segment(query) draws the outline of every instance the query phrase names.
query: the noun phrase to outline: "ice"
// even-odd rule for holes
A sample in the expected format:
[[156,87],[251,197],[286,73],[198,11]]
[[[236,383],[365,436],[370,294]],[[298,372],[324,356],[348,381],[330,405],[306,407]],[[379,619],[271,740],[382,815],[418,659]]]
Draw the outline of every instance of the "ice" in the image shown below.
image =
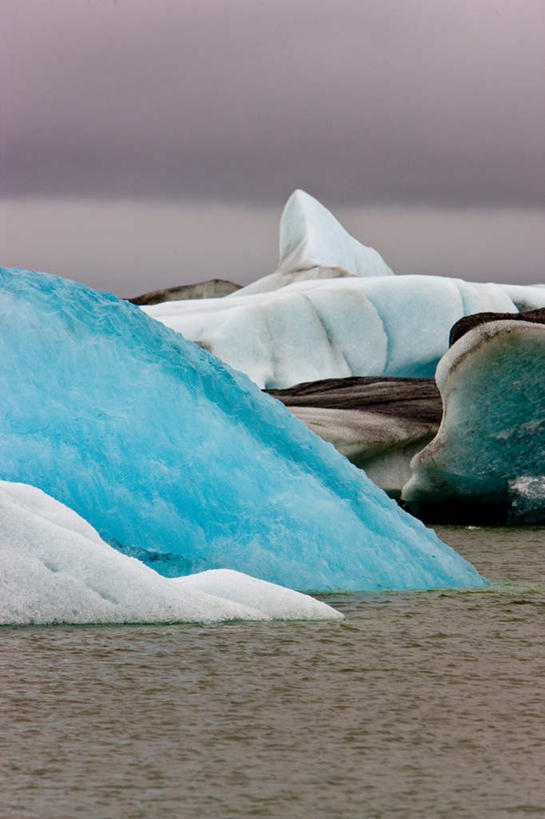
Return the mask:
[[545,475],[538,476],[528,475],[521,475],[509,482],[509,492],[511,503],[511,520],[529,523],[543,523],[545,519]]
[[287,201],[280,221],[280,249],[279,270],[285,271],[315,267],[320,265],[341,267],[360,276],[378,276],[393,275],[391,270],[377,251],[363,245],[351,236],[330,212],[316,199],[302,190],[296,190]]
[[282,214],[280,224],[279,260],[277,271],[256,281],[238,292],[242,294],[260,293],[274,290],[299,280],[353,276],[365,277],[374,276],[391,276],[393,272],[375,249],[363,245],[348,233],[328,209],[312,196],[301,190],[297,190],[289,197]]
[[323,439],[332,443],[336,449],[365,471],[368,477],[392,497],[399,497],[403,486],[411,478],[410,463],[413,456],[427,445],[434,436],[437,426],[430,423],[420,423],[386,414],[357,410],[294,406],[289,408],[292,413]]
[[177,586],[183,589],[187,588],[194,592],[201,592],[248,607],[252,611],[257,611],[273,619],[332,619],[341,617],[340,613],[323,603],[309,596],[278,585],[254,578],[237,571],[225,569],[215,569],[175,579]]
[[372,376],[309,382],[284,390],[273,390],[269,393],[279,400],[308,427],[346,456],[357,466],[364,469],[368,477],[392,497],[400,497],[402,488],[411,476],[410,465],[411,458],[434,438],[442,418],[442,401],[434,379],[412,379]]
[[136,559],[124,555],[104,542],[90,525],[74,512],[36,488],[28,485],[0,481],[0,624],[107,623],[207,622],[240,619],[248,620],[291,619],[336,619],[342,616],[329,606],[306,595],[230,570],[216,570],[181,578],[166,578]]
[[461,337],[442,358],[437,369],[436,380],[442,395],[444,410],[442,423],[434,440],[414,458],[411,464],[413,475],[403,490],[403,498],[414,504],[452,504],[495,507],[502,516],[524,519],[527,510],[534,521],[541,508],[541,518],[545,517],[545,494],[539,492],[545,476],[545,325],[520,321],[502,320],[478,325]]
[[355,277],[295,282],[277,291],[230,297],[223,299],[175,302],[144,308],[147,314],[203,346],[231,366],[244,372],[262,388],[285,388],[304,381],[353,376],[382,375],[408,377],[433,377],[438,361],[448,348],[450,327],[464,315],[490,310],[517,313],[520,305],[527,309],[545,306],[545,287],[473,283],[435,276],[408,276]]
[[286,271],[278,270],[261,278],[230,294],[226,297],[232,299],[240,295],[249,295],[274,291],[300,281],[357,277],[357,274],[340,267],[323,266],[318,266]]
[[276,400],[264,394],[246,378],[144,314],[140,308],[84,286],[46,274],[4,269],[0,271],[1,354],[0,359],[0,479],[32,484],[77,512],[109,543],[170,576],[221,568],[232,569],[299,590],[410,588],[477,585],[483,582],[472,566],[406,513],[329,445],[310,432]]

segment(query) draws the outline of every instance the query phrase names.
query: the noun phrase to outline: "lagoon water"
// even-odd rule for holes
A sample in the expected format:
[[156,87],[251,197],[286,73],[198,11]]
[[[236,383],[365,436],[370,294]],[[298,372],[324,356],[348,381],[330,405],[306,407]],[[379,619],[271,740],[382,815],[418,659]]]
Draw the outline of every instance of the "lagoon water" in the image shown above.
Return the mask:
[[324,598],[346,614],[344,622],[149,626],[2,628],[0,655],[0,816],[39,819],[170,817],[521,817],[545,815],[545,527],[493,529],[441,527],[438,533],[494,582],[487,590],[333,595]]

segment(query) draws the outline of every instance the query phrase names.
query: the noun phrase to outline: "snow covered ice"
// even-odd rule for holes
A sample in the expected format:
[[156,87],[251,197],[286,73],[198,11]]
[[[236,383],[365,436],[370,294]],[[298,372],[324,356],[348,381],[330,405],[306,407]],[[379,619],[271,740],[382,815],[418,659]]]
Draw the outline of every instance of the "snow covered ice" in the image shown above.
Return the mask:
[[354,277],[296,282],[275,291],[246,295],[243,290],[224,299],[164,303],[143,309],[147,314],[201,345],[231,366],[244,372],[262,388],[286,388],[298,383],[329,378],[376,375],[411,377],[433,377],[438,361],[448,348],[450,328],[461,316],[486,311],[512,312],[545,306],[545,287],[473,283],[436,276],[404,275],[367,278]]
[[2,351],[0,362],[1,405],[0,478],[35,485],[82,516],[109,543],[170,576],[221,568],[232,569],[299,590],[418,588],[479,585],[483,582],[473,567],[402,510],[332,447],[319,439],[275,400],[263,394],[249,380],[125,302],[70,281],[28,271],[0,269],[0,300]]
[[134,558],[125,556],[104,542],[90,525],[74,512],[33,486],[0,481],[0,625],[10,624],[207,622],[240,619],[248,620],[293,619],[337,619],[342,616],[329,606],[306,595],[230,570],[209,571],[182,578],[165,578]]
[[411,461],[412,477],[403,489],[403,498],[418,506],[422,504],[476,505],[504,508],[506,516],[514,520],[542,519],[545,514],[544,468],[545,458],[545,325],[521,321],[502,320],[483,323],[471,329],[454,344],[441,360],[437,369],[436,380],[442,395],[444,410],[442,422],[435,439]]

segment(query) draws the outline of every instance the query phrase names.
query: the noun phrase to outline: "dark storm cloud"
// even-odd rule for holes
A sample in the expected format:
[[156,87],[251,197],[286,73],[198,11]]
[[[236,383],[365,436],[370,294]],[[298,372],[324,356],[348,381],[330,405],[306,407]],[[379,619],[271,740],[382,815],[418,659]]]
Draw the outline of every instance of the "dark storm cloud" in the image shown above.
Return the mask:
[[332,204],[413,203],[531,206],[541,204],[545,164],[543,146],[545,111],[543,104],[545,3],[539,0],[288,0],[153,0],[8,0],[3,11],[2,75],[9,91],[3,96],[3,195],[147,196],[280,203],[295,186],[302,186]]

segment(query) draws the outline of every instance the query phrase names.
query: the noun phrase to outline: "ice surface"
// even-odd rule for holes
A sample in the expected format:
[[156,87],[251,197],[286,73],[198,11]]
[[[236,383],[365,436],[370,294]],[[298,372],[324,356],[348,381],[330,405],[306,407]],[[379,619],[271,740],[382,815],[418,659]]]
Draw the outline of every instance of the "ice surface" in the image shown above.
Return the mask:
[[261,293],[270,292],[300,281],[356,277],[358,275],[341,267],[321,266],[317,266],[285,271],[278,270],[261,278],[230,294],[226,297],[232,299],[240,295],[250,295]]
[[435,439],[414,458],[411,465],[413,476],[403,489],[403,498],[414,503],[466,503],[512,507],[513,517],[524,518],[526,509],[535,518],[539,507],[545,516],[545,493],[541,493],[545,472],[545,326],[528,322],[504,320],[482,324],[470,330],[455,343],[439,362],[436,377],[445,408],[441,425]]
[[285,271],[323,266],[339,266],[359,276],[379,276],[392,275],[392,271],[375,249],[363,245],[349,234],[331,213],[316,199],[302,190],[296,190],[287,201],[280,221],[280,249],[279,270]]
[[402,588],[477,585],[483,582],[472,567],[419,522],[409,516],[332,447],[310,432],[276,400],[263,394],[247,378],[148,317],[139,308],[76,283],[44,274],[4,269],[0,271],[1,354],[0,359],[0,477],[5,480],[30,483],[76,511],[108,541],[167,575],[189,574],[208,569],[229,568],[300,590]]
[[437,424],[421,423],[376,412],[295,406],[288,409],[323,439],[332,443],[336,449],[365,471],[371,480],[394,497],[399,497],[403,486],[411,477],[410,464],[412,457],[431,441],[437,428]]
[[306,595],[233,571],[221,569],[181,578],[166,578],[136,559],[124,555],[104,542],[90,525],[74,512],[36,488],[25,484],[0,482],[0,624],[194,622],[206,622],[239,619],[259,620],[278,619],[335,619],[342,616],[329,606]]
[[199,301],[172,302],[145,308],[147,314],[202,345],[231,366],[244,372],[261,387],[284,388],[302,382],[336,377],[378,375],[413,377],[433,377],[438,360],[448,348],[450,327],[462,316],[485,311],[518,312],[518,304],[528,308],[545,306],[545,287],[473,283],[434,276],[384,276],[375,278],[346,278],[297,282],[273,292]]
[[280,224],[279,260],[277,271],[252,283],[241,290],[240,294],[251,294],[272,291],[297,281],[308,279],[333,278],[349,276],[367,277],[372,276],[391,276],[393,272],[375,249],[363,245],[348,233],[328,209],[312,196],[301,190],[297,190],[289,197],[282,214]]
[[509,492],[511,503],[511,512],[510,516],[512,520],[528,522],[541,523],[545,522],[545,475],[538,476],[528,475],[521,475],[509,482]]

